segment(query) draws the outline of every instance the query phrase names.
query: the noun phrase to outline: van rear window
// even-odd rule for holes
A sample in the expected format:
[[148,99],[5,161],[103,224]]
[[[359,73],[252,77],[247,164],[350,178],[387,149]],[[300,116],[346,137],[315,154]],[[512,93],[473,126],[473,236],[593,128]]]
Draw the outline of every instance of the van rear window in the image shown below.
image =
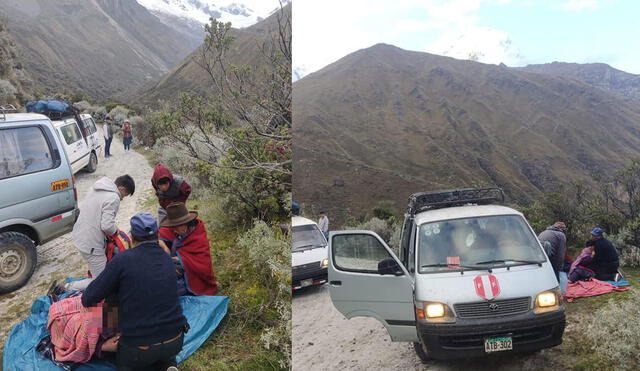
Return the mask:
[[0,179],[31,173],[52,168],[53,162],[50,148],[41,129],[34,127],[22,127],[20,128],[0,129]]
[[62,126],[60,129],[66,143],[69,145],[78,141],[82,139],[82,136],[76,124],[72,123]]

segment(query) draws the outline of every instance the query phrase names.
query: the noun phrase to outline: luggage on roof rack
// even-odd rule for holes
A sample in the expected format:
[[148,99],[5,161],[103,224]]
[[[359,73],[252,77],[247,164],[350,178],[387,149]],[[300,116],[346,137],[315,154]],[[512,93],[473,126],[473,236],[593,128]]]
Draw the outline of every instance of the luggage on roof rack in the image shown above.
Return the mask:
[[417,193],[413,194],[409,197],[408,212],[410,215],[414,215],[422,211],[469,204],[485,205],[500,202],[504,202],[504,193],[501,188],[489,188],[475,189],[471,188],[463,189],[445,190]]
[[43,114],[53,120],[60,120],[73,117],[80,127],[82,135],[86,143],[88,144],[88,138],[87,140],[88,131],[84,122],[80,116],[80,111],[67,101],[59,99],[48,99],[50,100],[32,101],[25,103],[26,112],[30,112]]

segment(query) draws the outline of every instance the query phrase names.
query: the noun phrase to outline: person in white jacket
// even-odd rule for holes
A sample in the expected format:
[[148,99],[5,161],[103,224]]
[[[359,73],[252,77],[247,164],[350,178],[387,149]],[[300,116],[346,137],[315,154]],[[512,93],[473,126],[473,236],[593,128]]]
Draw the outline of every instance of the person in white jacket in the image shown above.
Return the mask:
[[92,278],[71,282],[64,287],[68,290],[84,290],[94,278],[98,276],[105,268],[107,261],[105,250],[105,235],[114,235],[117,231],[116,217],[121,200],[125,197],[133,194],[135,190],[135,182],[128,174],[116,178],[115,182],[108,178],[104,177],[95,182],[80,206],[80,214],[73,228],[72,237],[77,248],[89,267]]
[[321,217],[320,218],[318,222],[318,227],[326,238],[328,239],[329,231],[329,220],[324,211],[321,211],[319,215]]

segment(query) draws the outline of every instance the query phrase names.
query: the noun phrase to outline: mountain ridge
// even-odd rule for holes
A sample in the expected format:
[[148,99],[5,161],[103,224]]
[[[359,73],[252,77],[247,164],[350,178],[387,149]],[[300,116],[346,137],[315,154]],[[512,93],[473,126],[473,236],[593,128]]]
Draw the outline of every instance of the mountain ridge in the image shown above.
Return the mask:
[[[400,209],[406,205],[406,197],[411,193],[430,189],[469,186],[497,185],[504,188],[513,200],[527,201],[567,181],[589,181],[590,176],[597,173],[609,173],[625,164],[626,159],[637,154],[640,143],[640,109],[615,95],[582,82],[498,66],[405,50],[385,44],[377,44],[369,48],[359,50],[293,83],[294,111],[294,200],[338,212],[347,205],[357,210],[370,210],[374,205],[371,200],[392,200]],[[362,189],[373,189],[368,196]]]

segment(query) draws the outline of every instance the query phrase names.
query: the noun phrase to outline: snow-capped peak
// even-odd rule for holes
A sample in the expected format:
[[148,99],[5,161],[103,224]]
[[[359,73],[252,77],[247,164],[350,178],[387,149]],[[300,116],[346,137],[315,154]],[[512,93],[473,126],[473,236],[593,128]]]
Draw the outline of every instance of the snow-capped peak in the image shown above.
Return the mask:
[[241,0],[237,1],[229,0],[137,0],[137,2],[153,13],[162,13],[175,16],[203,24],[208,23],[211,17],[223,22],[231,22],[233,28],[242,28],[250,26],[267,17],[281,4],[278,0]]

